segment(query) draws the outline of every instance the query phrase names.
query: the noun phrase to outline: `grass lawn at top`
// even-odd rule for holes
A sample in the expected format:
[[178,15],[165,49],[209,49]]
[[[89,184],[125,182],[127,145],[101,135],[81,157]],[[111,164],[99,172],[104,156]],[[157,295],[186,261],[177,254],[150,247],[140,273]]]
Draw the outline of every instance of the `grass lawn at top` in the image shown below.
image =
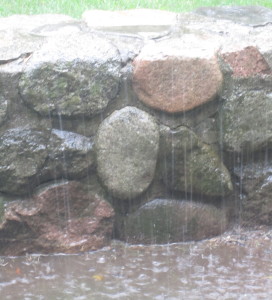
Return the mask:
[[167,10],[176,12],[189,11],[202,6],[234,5],[259,5],[272,8],[272,0],[0,0],[0,16],[7,16],[15,14],[31,14],[54,13],[59,13],[69,15],[76,18],[80,18],[82,14],[85,10],[96,9],[113,10],[117,10],[139,8],[147,8]]

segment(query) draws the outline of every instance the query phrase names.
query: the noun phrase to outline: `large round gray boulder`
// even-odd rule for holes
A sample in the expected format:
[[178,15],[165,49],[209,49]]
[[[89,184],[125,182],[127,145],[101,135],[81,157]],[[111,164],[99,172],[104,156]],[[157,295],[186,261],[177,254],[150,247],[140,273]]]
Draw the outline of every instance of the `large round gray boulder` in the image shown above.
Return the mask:
[[48,157],[46,162],[41,173],[41,180],[43,181],[51,179],[64,178],[74,179],[88,174],[88,170],[94,165],[94,157],[93,142],[92,138],[87,137],[71,132],[61,130],[53,129],[50,138],[48,148]]
[[121,60],[117,49],[105,39],[102,39],[90,34],[79,33],[72,35],[66,35],[50,38],[48,42],[38,51],[34,53],[27,62],[19,83],[19,92],[24,102],[35,111],[44,116],[60,116],[71,117],[81,115],[88,116],[102,112],[106,108],[108,104],[117,94],[119,87]]
[[245,78],[233,78],[228,80],[222,95],[222,99],[224,100],[220,113],[220,123],[221,129],[220,131],[224,149],[232,152],[255,151],[263,148],[272,146],[272,75],[262,75]]
[[161,126],[160,160],[161,169],[163,180],[167,187],[177,191],[183,191],[187,193],[196,193],[211,196],[220,196],[228,194],[233,190],[230,174],[218,155],[211,146],[202,142],[195,133],[187,128],[182,126],[172,131],[169,127]]
[[128,215],[124,221],[124,227],[122,235],[122,239],[134,244],[138,243],[149,244],[161,244],[175,242],[180,242],[205,239],[221,234],[226,230],[227,224],[227,220],[224,212],[211,205],[187,201],[159,199],[155,199],[139,208],[136,212]]
[[158,126],[153,118],[148,114],[134,107],[127,107],[116,111],[102,122],[98,130],[96,141],[96,149],[98,173],[103,184],[113,196],[123,199],[128,199],[133,198],[139,195],[148,188],[153,178],[155,170],[159,145],[159,131]]
[[38,173],[45,162],[47,155],[47,146],[49,135],[48,133],[32,129],[26,129],[21,127],[10,129],[0,136],[0,191],[3,192],[13,194],[27,194],[37,183],[35,180]]

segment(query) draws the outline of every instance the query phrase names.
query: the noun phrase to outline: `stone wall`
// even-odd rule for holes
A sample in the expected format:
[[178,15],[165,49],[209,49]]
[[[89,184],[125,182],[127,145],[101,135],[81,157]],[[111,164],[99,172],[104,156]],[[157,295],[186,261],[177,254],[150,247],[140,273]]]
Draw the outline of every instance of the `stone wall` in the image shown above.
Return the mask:
[[97,249],[106,245],[114,237],[133,243],[163,243],[205,239],[222,233],[234,222],[272,225],[272,71],[272,11],[261,7],[225,7],[221,8],[203,8],[191,13],[178,14],[167,12],[143,10],[117,12],[87,11],[80,21],[61,15],[15,16],[0,19],[0,254],[16,255],[31,252],[77,252]]

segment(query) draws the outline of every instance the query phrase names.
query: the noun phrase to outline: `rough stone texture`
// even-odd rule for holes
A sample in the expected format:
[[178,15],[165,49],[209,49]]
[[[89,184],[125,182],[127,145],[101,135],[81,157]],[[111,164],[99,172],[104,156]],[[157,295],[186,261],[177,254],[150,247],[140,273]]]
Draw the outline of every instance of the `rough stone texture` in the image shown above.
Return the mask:
[[272,175],[269,175],[262,180],[262,181],[255,185],[255,190],[250,193],[247,198],[243,201],[241,217],[244,224],[250,225],[257,224],[263,224],[271,226],[272,224],[272,201],[271,197],[272,189]]
[[42,171],[40,176],[42,181],[51,179],[64,178],[75,179],[83,176],[87,176],[89,170],[94,164],[94,156],[93,143],[92,139],[75,133],[53,129],[50,138],[48,148],[48,157],[45,165]]
[[0,127],[2,124],[6,119],[7,114],[8,102],[3,96],[0,96]]
[[110,204],[96,195],[90,195],[84,191],[83,186],[77,182],[61,182],[61,183],[50,185],[40,190],[34,195],[33,199],[20,201],[11,202],[6,209],[2,223],[0,225],[0,251],[1,255],[22,255],[28,253],[50,253],[54,252],[69,253],[75,253],[92,250],[97,250],[108,244],[112,233],[114,212]]
[[272,137],[272,126],[271,122],[272,118],[272,76],[255,76],[248,78],[228,78],[222,94],[222,98],[224,101],[220,113],[221,138],[225,150],[238,152],[259,150],[265,147],[271,147]]
[[[10,102],[17,101],[19,97],[18,92],[18,86],[19,78],[23,69],[24,62],[29,58],[30,53],[39,49],[44,42],[44,38],[37,36],[25,35],[20,33],[16,31],[8,30],[0,30],[0,97],[1,101]],[[1,18],[0,21],[1,24]]]
[[272,225],[272,200],[271,196],[272,190],[272,154],[266,151],[252,155],[250,160],[242,164],[237,164],[234,168],[233,172],[239,180],[240,190],[243,191],[244,195],[242,203],[241,216],[243,223],[247,225],[258,224]]
[[[232,211],[239,207],[239,216],[245,224],[258,223],[271,225],[271,160],[267,154],[271,151],[272,89],[272,33],[271,10],[258,7],[227,7],[213,9],[211,18],[197,13],[181,13],[173,20],[174,13],[145,10],[118,12],[101,12],[101,14],[141,14],[141,24],[132,24],[133,18],[129,18],[130,26],[114,26],[107,33],[88,28],[86,23],[63,16],[50,15],[30,16],[16,16],[0,19],[0,217],[2,206],[21,197],[31,196],[34,187],[49,180],[59,178],[78,179],[89,187],[79,188],[78,197],[87,190],[112,200],[119,215],[115,223],[150,199],[167,199],[169,194],[182,195],[187,199],[206,199],[220,202],[223,197],[229,216],[237,216]],[[5,231],[5,238],[15,236],[13,243],[8,244],[9,249],[48,252],[60,250],[66,242],[74,247],[72,251],[81,251],[81,245],[75,244],[62,234],[63,230],[55,227],[55,221],[46,222],[48,236],[41,229],[43,222],[40,218],[36,225],[44,239],[38,241],[35,228],[31,231],[27,222],[8,221],[9,229]],[[37,203],[32,200],[10,204],[8,211],[14,219],[30,213],[45,202],[35,195]],[[38,250],[31,247],[30,239],[43,245],[49,239],[47,250]],[[74,222],[84,231],[85,213]],[[162,236],[168,236],[167,223],[153,223],[164,230]],[[49,196],[59,193],[59,188],[50,188]],[[172,215],[167,216],[162,213],[164,222],[171,221]],[[61,240],[52,247],[53,235]],[[159,150],[159,131],[157,123],[161,124],[161,137]],[[263,156],[261,162],[256,159],[261,149]],[[93,139],[98,131],[96,145],[93,151]],[[240,166],[240,171],[233,167],[234,161]],[[14,244],[17,237],[24,245]],[[156,22],[150,17],[143,17],[144,13],[156,18]],[[77,228],[78,236],[86,234]],[[231,174],[222,163],[222,156]],[[239,201],[235,197],[238,193],[242,195]],[[187,208],[191,215],[196,210]],[[233,192],[232,180],[237,187]],[[156,167],[158,151],[160,156]],[[107,26],[104,18],[102,26]],[[165,243],[172,240],[165,238]]]
[[110,101],[116,97],[119,88],[121,60],[118,52],[116,48],[104,39],[99,38],[89,34],[74,34],[76,35],[63,36],[55,38],[51,38],[40,50],[36,52],[29,58],[27,62],[19,83],[19,92],[25,103],[41,115],[46,116],[59,116],[72,117],[80,115],[84,115],[88,116],[102,112],[107,106]]
[[4,207],[5,205],[4,200],[1,194],[0,195],[0,222],[1,222],[4,216]]
[[122,62],[122,64],[126,67],[121,70],[123,76],[124,78],[124,70],[130,68],[130,64],[129,63],[137,56],[144,45],[144,39],[136,35],[124,34],[120,34],[120,35],[109,32],[105,33],[104,32],[104,36],[110,41],[118,48]]
[[174,242],[182,242],[194,240],[200,240],[218,235],[224,232],[227,226],[227,221],[223,212],[211,205],[186,201],[155,199],[139,208],[138,211],[127,216],[124,221],[124,226],[122,239],[130,243],[136,244],[140,243],[147,244],[164,244]]
[[5,61],[18,59],[21,55],[26,55],[38,50],[45,41],[46,43],[46,37],[54,35],[59,35],[77,33],[84,31],[84,25],[83,23],[68,16],[55,14],[45,14],[41,15],[15,15],[3,18],[0,18],[0,60],[2,64]]
[[159,143],[159,129],[154,119],[148,114],[134,107],[126,107],[126,108],[116,111],[102,122],[97,133],[96,144],[96,149],[98,173],[103,183],[106,187],[115,197],[123,199],[130,199],[139,195],[147,189],[153,179],[156,165]]
[[32,114],[21,105],[18,89],[19,79],[26,63],[30,58],[33,52],[38,51],[47,41],[46,36],[64,34],[65,30],[69,30],[69,34],[75,31],[75,27],[78,33],[81,30],[79,22],[67,16],[57,15],[42,15],[32,16],[17,15],[0,19],[0,101],[1,105],[0,112],[0,126],[3,119],[11,123],[6,128],[23,126],[28,127],[43,127],[51,128],[47,121],[39,119],[36,113]]
[[214,99],[220,90],[222,82],[222,75],[215,55],[216,49],[213,44],[208,43],[205,39],[192,35],[185,35],[178,39],[173,39],[146,45],[142,50],[140,54],[134,61],[133,87],[140,100],[147,105],[159,110],[165,111],[171,113],[176,113],[190,110]]
[[[272,29],[271,19],[263,12],[256,16],[256,7],[247,6],[240,8],[248,10],[247,14],[241,13],[239,12],[239,8],[234,8],[232,12],[230,7],[221,7],[215,8],[211,18],[204,15],[193,13],[183,13],[178,15],[178,25],[173,35],[181,36],[188,33],[200,35],[210,40],[210,43],[219,45],[220,51],[224,53],[240,51],[247,47],[253,46],[256,47],[265,58],[270,66],[272,66],[272,41],[270,37],[271,27]],[[252,10],[253,17],[251,17],[251,21],[257,23],[253,26],[249,26],[240,21],[250,15],[250,10]],[[230,15],[228,17],[235,19],[234,22],[230,20],[222,18],[220,12],[217,16],[217,9]],[[257,7],[260,11],[265,10],[271,14],[271,10],[263,7]],[[200,8],[200,10],[206,10],[206,8]],[[235,14],[235,10],[240,15]],[[208,12],[211,8],[207,8]]]
[[[207,103],[189,111],[183,113],[171,114],[160,111],[151,110],[155,114],[159,120],[160,124],[162,124],[171,128],[174,129],[180,126],[184,126],[190,128],[195,128],[206,122],[209,118],[213,118],[217,114],[220,103],[216,100],[208,102]],[[137,102],[141,103],[140,101]],[[147,109],[147,107],[144,108]]]
[[233,76],[240,77],[247,77],[259,74],[272,74],[271,70],[268,64],[260,53],[256,47],[250,46],[242,50],[235,52],[222,54],[222,58],[231,66],[233,72]]
[[248,32],[250,32],[253,28],[244,25],[232,22],[231,21],[222,19],[223,18],[208,17],[204,15],[198,14],[195,12],[190,12],[179,14],[177,28],[175,29],[180,35],[188,33],[196,34],[211,38],[212,36],[216,38],[215,40],[221,44],[223,41],[231,39],[235,36],[239,37],[243,36],[246,38]]
[[213,145],[218,146],[219,133],[218,131],[217,120],[214,118],[207,118],[195,126],[194,131],[200,138],[204,143]]
[[34,129],[16,128],[8,130],[0,136],[0,191],[12,194],[28,194],[36,183],[36,176],[44,164],[47,156],[47,146],[49,135],[49,133],[45,131],[39,131]]
[[34,128],[38,130],[39,131],[46,131],[50,132],[52,128],[52,124],[51,119],[47,118],[43,118],[36,113],[29,109],[20,101],[9,101],[9,105],[8,106],[6,122],[0,127],[0,135],[4,134],[4,133],[7,129],[21,127],[21,128],[30,129],[30,130]]
[[271,70],[272,68],[272,40],[268,37],[270,37],[270,33],[272,28],[272,22],[271,24],[264,27],[260,27],[255,29],[252,35],[253,35],[253,39],[252,44],[256,45],[258,48],[258,49],[265,59],[270,67]]
[[184,191],[187,193],[197,193],[210,196],[217,196],[229,194],[233,189],[230,174],[212,147],[202,142],[192,131],[185,127],[180,127],[175,130],[172,130],[165,126],[161,126],[160,159],[161,170],[164,183],[173,190]]
[[0,88],[1,110],[1,119],[4,120],[7,113],[7,107],[9,106],[10,102],[15,100],[15,101],[19,98],[18,93],[18,83],[21,70],[21,67],[18,66],[13,64],[9,67],[6,66],[8,65],[1,65],[0,63]]
[[32,34],[23,33],[14,29],[15,30],[9,29],[5,30],[0,30],[0,36],[1,40],[0,45],[0,60],[1,64],[7,63],[20,58],[24,58],[26,59],[29,54],[39,49],[45,41],[44,37],[40,36],[30,35]]
[[[48,129],[52,128],[51,120],[49,119],[42,118],[32,110],[28,109],[20,99],[18,87],[21,74],[22,74],[23,66],[30,56],[29,51],[33,51],[41,46],[42,43],[35,41],[35,36],[31,39],[20,37],[17,44],[17,42],[11,39],[11,43],[6,44],[4,47],[0,47],[0,101],[1,105],[0,112],[0,126],[3,125],[0,129],[0,135],[4,133],[4,131],[10,128],[22,127],[27,128],[44,128]],[[14,35],[8,36],[16,39],[17,35]]]
[[195,10],[196,13],[209,17],[219,19],[223,19],[231,21],[244,25],[255,26],[263,26],[269,22],[272,22],[272,11],[271,9],[259,6],[220,6],[216,7],[201,7]]
[[239,179],[239,183],[241,186],[240,190],[242,190],[246,195],[251,193],[255,191],[256,187],[268,177],[272,174],[272,153],[267,151],[267,150],[255,153],[251,153],[247,158],[246,154],[243,158],[244,161],[241,160],[241,157],[234,161],[232,173]]

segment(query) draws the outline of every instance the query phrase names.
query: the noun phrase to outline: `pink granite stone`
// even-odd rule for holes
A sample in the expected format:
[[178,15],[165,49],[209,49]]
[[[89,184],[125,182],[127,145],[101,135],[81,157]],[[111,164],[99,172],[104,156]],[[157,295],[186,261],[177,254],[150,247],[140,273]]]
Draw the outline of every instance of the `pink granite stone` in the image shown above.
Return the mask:
[[238,77],[249,77],[258,74],[272,74],[271,70],[268,64],[257,48],[252,46],[248,46],[241,50],[232,52],[223,53],[222,56],[225,62],[229,64],[233,72],[233,76]]
[[48,186],[44,189],[38,192],[32,199],[12,202],[8,207],[5,212],[3,220],[0,224],[0,251],[1,255],[21,255],[27,253],[75,253],[99,249],[107,245],[111,239],[114,219],[114,211],[110,204],[98,196],[88,194],[80,183],[73,181]]
[[176,113],[190,110],[214,99],[220,90],[222,83],[222,75],[216,57],[216,48],[208,46],[206,41],[188,38],[183,40],[173,40],[155,44],[147,45],[140,54],[134,61],[133,87],[139,99],[147,105],[153,108],[171,113]]

